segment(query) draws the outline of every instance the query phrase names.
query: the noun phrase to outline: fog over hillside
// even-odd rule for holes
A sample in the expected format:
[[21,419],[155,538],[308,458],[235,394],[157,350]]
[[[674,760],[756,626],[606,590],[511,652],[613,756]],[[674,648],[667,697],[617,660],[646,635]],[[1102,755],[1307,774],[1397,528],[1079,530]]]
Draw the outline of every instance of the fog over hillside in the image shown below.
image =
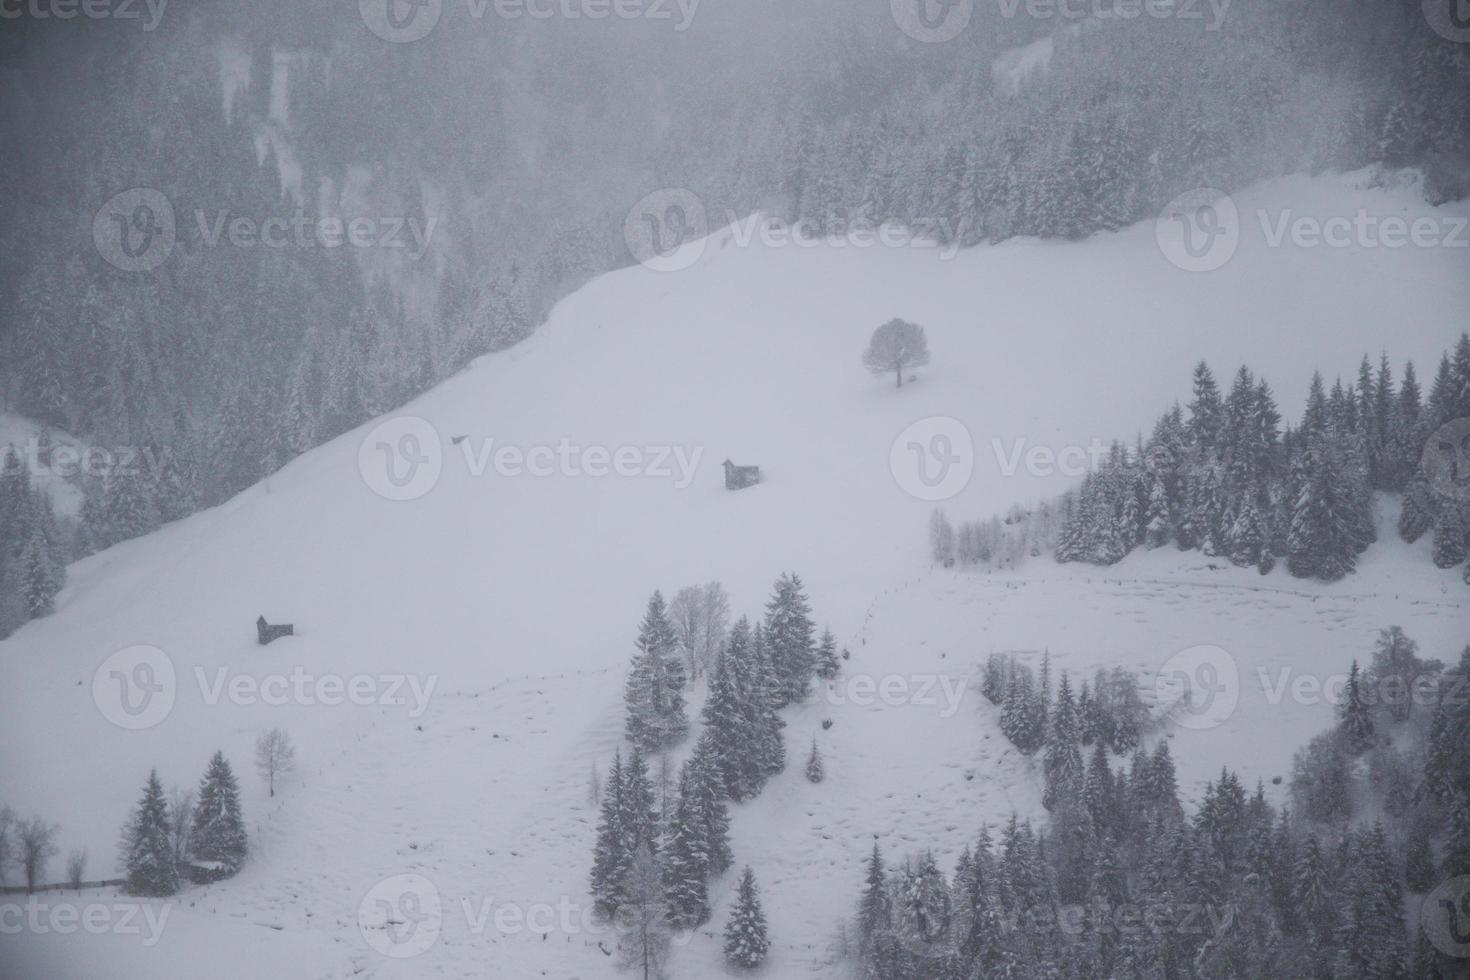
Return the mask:
[[342,0],[0,0],[0,822],[0,977],[535,977],[1156,980],[1461,978],[1470,975],[1470,26],[1456,0]]

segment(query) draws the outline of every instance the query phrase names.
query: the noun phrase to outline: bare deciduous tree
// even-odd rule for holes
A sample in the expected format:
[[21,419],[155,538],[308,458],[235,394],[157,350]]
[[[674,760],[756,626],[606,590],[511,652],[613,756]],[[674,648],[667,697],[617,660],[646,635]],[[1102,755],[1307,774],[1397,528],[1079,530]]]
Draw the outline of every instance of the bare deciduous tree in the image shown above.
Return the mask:
[[712,664],[727,635],[730,610],[729,598],[722,585],[716,580],[705,585],[685,587],[676,594],[669,606],[669,618],[687,661],[690,678],[698,677]]
[[0,884],[4,884],[6,880],[6,871],[15,858],[15,815],[9,806],[0,808]]
[[894,373],[899,388],[903,386],[905,370],[925,366],[931,360],[924,329],[920,326],[901,319],[894,319],[877,328],[871,337],[869,345],[863,356],[863,364],[875,375]]
[[26,881],[27,891],[31,893],[44,877],[46,863],[59,852],[54,840],[59,830],[57,825],[47,823],[38,816],[33,816],[30,820],[17,822],[16,829],[19,846],[19,859]]
[[274,797],[274,785],[277,778],[293,770],[295,766],[295,751],[288,734],[280,728],[273,728],[261,735],[257,741],[255,761],[262,779],[267,780],[270,790],[270,795]]
[[66,866],[67,883],[75,890],[80,892],[85,873],[87,858],[87,853],[85,849],[73,849],[68,855]]
[[192,826],[195,806],[195,791],[191,789],[182,789],[176,786],[171,789],[169,805],[169,825],[175,863],[182,866],[189,858],[189,839]]

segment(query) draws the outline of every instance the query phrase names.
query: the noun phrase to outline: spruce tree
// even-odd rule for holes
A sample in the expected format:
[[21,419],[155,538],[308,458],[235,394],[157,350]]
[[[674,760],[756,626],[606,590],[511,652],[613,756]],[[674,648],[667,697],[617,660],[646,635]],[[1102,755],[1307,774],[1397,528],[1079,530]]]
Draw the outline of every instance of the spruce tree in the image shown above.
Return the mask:
[[701,736],[689,761],[690,779],[690,792],[698,808],[698,814],[703,823],[709,875],[723,874],[734,862],[729,837],[730,819],[726,802],[726,792],[718,767],[714,741],[707,730]]
[[676,743],[688,733],[688,722],[682,690],[687,680],[675,633],[668,619],[662,595],[656,591],[651,598],[640,629],[631,670],[625,686],[625,698],[627,707],[626,736],[640,752],[654,752]]
[[760,903],[752,868],[746,867],[739,883],[736,902],[724,932],[724,957],[730,965],[745,969],[754,969],[764,963],[770,948],[766,922]]
[[622,831],[624,852],[631,855],[643,844],[656,851],[658,847],[660,816],[657,811],[655,792],[647,763],[642,754],[635,750],[624,769],[619,822]]
[[624,811],[623,794],[626,782],[620,751],[615,757],[607,778],[601,804],[590,886],[596,912],[605,919],[611,919],[621,905],[623,881],[630,865],[630,856],[625,847],[625,837],[622,821]]
[[1374,741],[1374,725],[1369,705],[1365,702],[1357,660],[1353,660],[1347,681],[1337,707],[1338,731],[1349,751],[1354,755],[1358,755],[1370,748]]
[[200,786],[189,833],[189,851],[196,862],[215,862],[228,874],[234,874],[243,863],[248,851],[247,837],[240,805],[238,784],[230,766],[218,750],[211,759]]
[[1461,792],[1450,807],[1448,833],[1444,844],[1441,873],[1447,879],[1470,874],[1470,797]]
[[175,861],[167,803],[157,772],[152,770],[139,803],[123,834],[122,850],[126,871],[126,889],[131,896],[164,897],[177,893],[179,886],[178,870]]
[[886,884],[886,871],[879,845],[875,842],[866,866],[865,882],[859,905],[857,920],[860,945],[865,952],[871,951],[878,938],[892,927],[892,907]]
[[793,574],[782,574],[777,580],[772,597],[767,604],[764,634],[767,652],[778,684],[778,705],[804,701],[810,696],[812,678],[817,664],[813,625],[808,601],[799,577]]
[[823,761],[815,739],[813,739],[810,753],[805,768],[805,774],[808,781],[814,784],[821,783],[825,776]]
[[839,674],[842,667],[838,656],[836,641],[830,629],[824,629],[816,653],[816,675],[825,680],[835,679]]
[[1060,681],[1057,700],[1052,716],[1044,763],[1045,783],[1042,805],[1051,811],[1061,802],[1076,800],[1080,795],[1083,783],[1084,769],[1078,745],[1076,710],[1068,675],[1064,673]]
[[759,790],[763,779],[757,759],[758,731],[752,720],[753,711],[746,703],[752,667],[752,639],[749,621],[742,617],[733,627],[725,648],[718,656],[710,679],[709,694],[703,709],[704,730],[710,736],[712,764],[724,788],[724,795],[737,802],[752,798]]
[[1454,500],[1441,500],[1434,522],[1433,559],[1436,566],[1442,569],[1454,568],[1463,562],[1470,553],[1470,536],[1467,532],[1464,514],[1461,507]]
[[31,534],[24,553],[22,568],[24,577],[23,588],[26,611],[32,619],[51,614],[54,609],[54,599],[60,588],[60,575],[54,565],[49,546],[38,527]]
[[663,876],[669,923],[676,929],[694,928],[708,920],[710,913],[706,884],[710,871],[707,822],[691,773],[691,764],[687,762],[681,771],[678,801],[672,818],[669,840],[663,851]]
[[1320,445],[1305,452],[1302,462],[1303,473],[1299,492],[1293,506],[1288,541],[1288,569],[1294,576],[1314,578],[1329,582],[1339,580],[1354,570],[1357,550],[1354,532],[1354,519],[1343,472],[1330,448]]

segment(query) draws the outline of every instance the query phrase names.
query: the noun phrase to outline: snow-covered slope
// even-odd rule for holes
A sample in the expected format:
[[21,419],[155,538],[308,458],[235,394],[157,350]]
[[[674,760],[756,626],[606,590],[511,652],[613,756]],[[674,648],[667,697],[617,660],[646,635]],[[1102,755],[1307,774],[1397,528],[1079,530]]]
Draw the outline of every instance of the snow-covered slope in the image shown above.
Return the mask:
[[[945,257],[938,249],[749,245],[729,229],[710,238],[695,266],[673,274],[634,268],[600,278],[561,304],[533,339],[481,362],[393,416],[313,451],[232,502],[74,565],[58,611],[0,644],[0,801],[62,823],[61,848],[88,847],[95,877],[111,873],[115,835],[151,766],[169,783],[192,784],[219,747],[243,774],[256,855],[238,879],[184,894],[157,945],[109,955],[110,975],[189,975],[197,948],[229,951],[229,959],[283,964],[279,975],[612,976],[612,965],[586,931],[472,928],[459,902],[582,904],[591,835],[588,771],[609,761],[620,731],[621,672],[648,592],[720,578],[740,611],[756,614],[776,573],[794,568],[806,579],[816,612],[854,650],[849,675],[968,678],[989,650],[1050,648],[1069,670],[1117,661],[1154,671],[1181,648],[1212,642],[1232,651],[1249,675],[1258,662],[1337,670],[1389,622],[1401,622],[1431,655],[1448,656],[1463,614],[1463,585],[1394,542],[1379,546],[1358,577],[1330,588],[1209,568],[1195,556],[1143,555],[1106,572],[1038,564],[1011,578],[928,572],[922,533],[932,504],[905,492],[916,481],[891,454],[900,433],[932,415],[960,419],[974,441],[974,478],[947,506],[953,515],[980,516],[1063,489],[1071,476],[1005,471],[1016,446],[1060,449],[1132,436],[1186,390],[1192,363],[1206,357],[1224,375],[1245,359],[1270,380],[1293,417],[1311,370],[1350,374],[1365,350],[1428,364],[1461,330],[1470,299],[1470,252],[1454,248],[1270,248],[1254,213],[1464,216],[1467,208],[1429,210],[1410,189],[1372,189],[1358,176],[1281,181],[1238,196],[1243,241],[1231,262],[1209,275],[1182,272],[1163,257],[1151,223],[1074,245],[1017,241]],[[766,891],[784,977],[831,958],[823,945],[857,882],[858,861],[876,832],[895,846],[958,843],[983,819],[1036,804],[1035,778],[995,731],[993,711],[971,691],[943,718],[936,707],[816,702],[790,714],[791,771],[736,815],[736,860],[753,863]],[[1179,751],[1186,785],[1228,760],[1251,778],[1282,773],[1293,747],[1328,716],[1324,705],[1253,707],[1245,695],[1232,723],[1263,744],[1191,734]],[[409,872],[434,881],[447,910],[438,943],[402,962],[376,954],[358,929],[358,905],[379,880]],[[489,438],[498,447],[642,447],[669,475],[589,476],[474,473]],[[116,684],[149,679],[112,655],[138,644],[164,651],[177,679],[173,709],[155,726],[125,731],[96,706]],[[897,315],[926,325],[935,362],[900,390],[863,372],[858,358],[873,327]],[[212,694],[219,681],[248,685],[291,675],[368,679],[368,694],[394,694],[410,704],[329,705]],[[84,975],[91,936],[0,936],[20,975]],[[255,735],[274,724],[291,730],[301,763],[274,800],[248,770]],[[386,500],[381,443],[438,461],[439,479],[417,500]],[[799,774],[806,744],[827,717],[828,781],[813,788]],[[714,973],[717,943],[700,936],[676,954],[682,977]],[[761,464],[767,481],[738,495],[724,491],[720,460]],[[296,623],[297,635],[259,648],[252,625],[257,615]],[[674,451],[699,462],[685,486]]]

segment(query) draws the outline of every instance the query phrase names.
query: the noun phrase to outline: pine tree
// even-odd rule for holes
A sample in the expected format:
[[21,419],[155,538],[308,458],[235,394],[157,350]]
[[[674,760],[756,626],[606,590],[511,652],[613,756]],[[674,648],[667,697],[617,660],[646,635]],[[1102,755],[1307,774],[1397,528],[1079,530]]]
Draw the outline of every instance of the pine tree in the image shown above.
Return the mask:
[[1443,569],[1454,568],[1464,561],[1470,552],[1470,537],[1467,533],[1464,515],[1461,508],[1453,501],[1441,501],[1434,523],[1433,560],[1436,566]]
[[1352,754],[1358,755],[1370,748],[1374,741],[1374,725],[1369,705],[1365,702],[1358,665],[1355,659],[1351,666],[1346,684],[1337,707],[1339,733]]
[[860,944],[865,952],[870,952],[878,938],[892,928],[892,907],[886,884],[886,872],[879,845],[875,842],[867,863],[864,887],[860,901],[857,917]]
[[760,966],[766,959],[770,946],[765,918],[759,900],[758,891],[752,870],[747,866],[740,880],[736,902],[724,932],[724,957],[730,965],[745,969],[753,969]]
[[230,766],[218,750],[212,758],[201,782],[189,835],[189,850],[195,862],[215,862],[228,874],[234,874],[243,863],[248,851],[247,837],[240,804],[238,784]]
[[824,767],[822,758],[815,739],[813,739],[811,750],[805,769],[805,774],[808,781],[814,784],[821,783],[824,778]]
[[758,793],[764,778],[757,752],[761,738],[753,719],[757,711],[747,703],[753,671],[752,636],[748,620],[742,617],[732,629],[725,648],[717,658],[710,682],[709,695],[703,710],[704,727],[711,740],[712,762],[728,798],[737,802],[751,798]]
[[678,802],[672,820],[668,843],[663,852],[663,879],[665,884],[669,923],[676,929],[694,928],[707,921],[710,914],[706,884],[710,874],[709,849],[706,837],[709,829],[701,801],[697,795],[691,764],[687,762],[681,771]]
[[1351,502],[1347,495],[1345,478],[1330,449],[1319,445],[1304,454],[1301,488],[1293,506],[1288,542],[1288,569],[1294,576],[1317,578],[1323,581],[1337,581],[1354,570],[1357,551]]
[[641,754],[635,750],[624,769],[624,779],[621,797],[622,807],[619,818],[625,853],[632,854],[641,846],[646,845],[656,852],[658,845],[660,818],[656,806],[656,798],[647,762]]
[[1078,746],[1076,710],[1068,676],[1064,673],[1060,681],[1056,706],[1052,714],[1051,729],[1047,742],[1044,763],[1045,783],[1042,805],[1051,811],[1060,803],[1075,800],[1080,796],[1085,771]]
[[686,682],[685,673],[674,630],[668,619],[662,595],[656,591],[651,598],[636,643],[637,648],[625,688],[627,708],[626,733],[629,740],[640,752],[654,752],[676,743],[688,734],[688,722],[682,690]]
[[1460,793],[1450,808],[1448,833],[1444,844],[1441,871],[1442,875],[1447,879],[1470,874],[1470,796]]
[[175,863],[166,799],[155,769],[150,775],[136,810],[124,831],[122,847],[127,879],[126,888],[129,894],[150,897],[164,897],[177,893],[179,886],[178,870]]
[[24,552],[22,565],[24,577],[23,588],[27,613],[33,618],[49,615],[54,609],[54,600],[61,587],[60,575],[54,565],[49,546],[38,526],[32,532]]
[[816,653],[816,675],[826,681],[837,677],[841,670],[841,664],[838,656],[835,638],[830,629],[824,629]]
[[1154,474],[1150,484],[1144,517],[1145,527],[1145,545],[1150,549],[1162,548],[1168,544],[1174,532],[1175,521],[1172,511],[1166,484],[1161,474]]
[[782,705],[806,700],[812,691],[810,683],[816,667],[816,657],[810,608],[800,578],[793,574],[782,574],[777,580],[773,594],[766,607],[765,632],[766,647],[778,684],[778,703]]
[[691,795],[698,808],[698,817],[703,821],[705,846],[707,851],[708,871],[711,875],[721,874],[734,864],[729,837],[730,819],[727,806],[725,788],[718,769],[716,752],[713,739],[707,730],[702,733],[689,762]]
[[608,775],[601,805],[590,887],[596,912],[605,919],[611,919],[617,912],[622,903],[624,879],[630,865],[630,856],[625,847],[625,835],[622,823],[624,809],[623,796],[626,781],[620,751],[615,757]]
[[1420,820],[1416,820],[1411,822],[1405,847],[1405,858],[1404,881],[1410,892],[1422,894],[1435,886],[1436,876],[1427,822]]

